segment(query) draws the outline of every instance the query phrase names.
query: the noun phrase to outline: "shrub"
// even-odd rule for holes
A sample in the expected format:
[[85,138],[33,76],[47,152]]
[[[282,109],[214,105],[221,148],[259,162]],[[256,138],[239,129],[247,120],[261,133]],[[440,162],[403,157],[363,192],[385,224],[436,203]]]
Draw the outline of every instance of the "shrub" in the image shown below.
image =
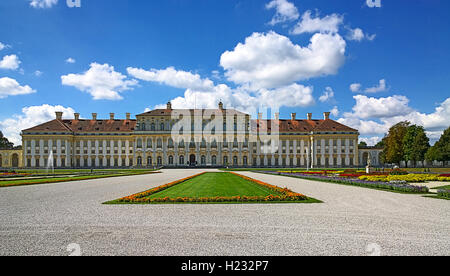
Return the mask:
[[400,169],[393,169],[390,173],[390,175],[406,175],[409,173],[405,171]]
[[442,190],[438,190],[438,196],[441,197],[445,198],[450,199],[450,190],[446,189],[440,189]]

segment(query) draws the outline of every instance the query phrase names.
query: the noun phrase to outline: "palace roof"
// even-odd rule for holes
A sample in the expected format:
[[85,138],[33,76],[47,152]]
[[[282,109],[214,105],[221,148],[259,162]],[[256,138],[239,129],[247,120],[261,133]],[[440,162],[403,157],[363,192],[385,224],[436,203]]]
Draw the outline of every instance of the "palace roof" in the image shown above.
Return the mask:
[[47,132],[80,133],[93,133],[98,132],[119,133],[133,132],[137,124],[136,120],[60,120],[56,119],[26,130],[23,130],[24,133],[31,132]]
[[278,127],[278,131],[281,133],[300,132],[300,133],[311,132],[358,132],[358,130],[349,127],[332,120],[329,119],[325,120],[262,120],[256,120],[252,121],[252,131],[267,132],[271,132],[273,126]]

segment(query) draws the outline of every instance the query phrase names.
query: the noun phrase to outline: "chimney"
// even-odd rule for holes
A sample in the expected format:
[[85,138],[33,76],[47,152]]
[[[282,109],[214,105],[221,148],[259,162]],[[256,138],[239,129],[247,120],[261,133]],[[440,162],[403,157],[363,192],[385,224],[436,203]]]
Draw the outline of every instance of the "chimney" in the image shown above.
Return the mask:
[[222,102],[219,102],[219,109],[222,110],[224,109],[223,104]]
[[311,121],[312,119],[312,113],[308,113],[307,116],[307,120]]
[[172,105],[170,101],[167,103],[167,108],[168,110],[172,110]]
[[276,112],[278,113],[275,113],[274,118],[275,116],[275,121],[279,121],[280,117],[280,113]]
[[324,112],[324,120],[329,120],[330,118],[330,114],[332,113],[328,112]]
[[55,112],[56,116],[57,121],[58,120],[62,120],[63,112]]
[[111,121],[114,120],[115,113],[114,115],[114,113],[110,113],[110,119]]
[[97,120],[97,113],[92,113],[92,120],[95,121]]
[[263,113],[258,113],[258,120],[262,120],[263,118]]
[[80,113],[74,113],[74,120],[78,121],[80,118]]
[[296,113],[291,113],[291,120],[294,121],[296,120]]
[[131,118],[131,113],[126,113],[126,120],[130,120]]

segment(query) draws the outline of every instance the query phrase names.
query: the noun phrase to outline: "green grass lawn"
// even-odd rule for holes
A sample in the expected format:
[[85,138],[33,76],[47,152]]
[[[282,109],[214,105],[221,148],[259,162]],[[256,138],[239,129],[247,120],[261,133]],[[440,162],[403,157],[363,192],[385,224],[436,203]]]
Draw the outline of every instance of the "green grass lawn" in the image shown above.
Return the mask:
[[439,190],[441,189],[444,190],[450,190],[450,185],[445,185],[447,186],[444,186],[433,188]]
[[65,176],[50,178],[24,179],[12,180],[0,180],[0,187],[7,187],[29,185],[45,184],[54,183],[74,181],[87,180],[106,178],[115,177],[136,175],[145,174],[155,173],[155,171],[148,171],[139,171],[117,172],[111,172],[108,174],[101,174],[85,175],[70,177],[63,177]]
[[[282,197],[284,192],[280,191],[274,191],[264,186],[230,173],[222,172],[214,173],[205,173],[175,185],[159,192],[143,197],[144,202],[123,202],[119,199],[104,203],[107,204],[185,204],[189,203],[194,204],[231,204],[254,203],[321,203],[321,201],[311,198],[305,198],[301,200],[297,200],[285,201],[281,200],[277,201],[265,201],[264,198],[269,196]],[[234,197],[253,197],[259,199],[245,202],[234,201],[214,202],[202,201],[201,198],[231,198]],[[158,199],[168,199],[186,198],[191,199],[191,202],[165,202]],[[157,203],[145,201],[145,199],[152,200],[157,199]]]
[[150,198],[163,198],[168,197],[172,198],[181,197],[192,197],[196,198],[203,197],[222,197],[245,196],[259,196],[282,195],[235,175],[227,173],[206,173],[163,191],[150,196]]

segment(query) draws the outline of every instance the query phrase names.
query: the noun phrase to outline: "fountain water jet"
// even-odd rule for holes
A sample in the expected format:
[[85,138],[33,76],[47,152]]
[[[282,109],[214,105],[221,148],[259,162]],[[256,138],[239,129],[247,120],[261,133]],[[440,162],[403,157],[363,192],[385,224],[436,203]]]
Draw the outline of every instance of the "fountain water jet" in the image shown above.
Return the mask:
[[47,174],[49,173],[49,169],[51,168],[52,170],[52,174],[54,174],[54,162],[53,151],[50,151],[50,153],[48,159],[46,170]]

